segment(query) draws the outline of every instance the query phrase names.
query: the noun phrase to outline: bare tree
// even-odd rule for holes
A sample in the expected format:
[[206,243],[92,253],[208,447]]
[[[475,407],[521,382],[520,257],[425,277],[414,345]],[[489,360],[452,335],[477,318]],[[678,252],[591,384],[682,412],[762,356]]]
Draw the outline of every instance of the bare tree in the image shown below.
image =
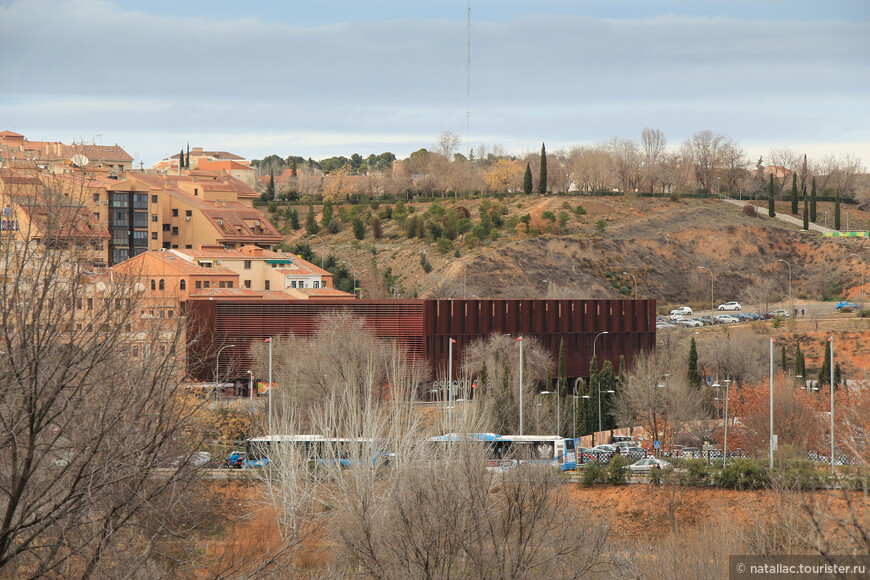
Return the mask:
[[[0,289],[4,357],[0,358],[0,486],[0,570],[9,577],[92,576],[120,577],[136,569],[149,570],[154,546],[168,534],[169,516],[192,482],[187,463],[198,441],[183,436],[197,406],[175,378],[180,329],[137,325],[142,286],[135,277],[94,273],[89,265],[77,260],[75,244],[69,244],[89,191],[82,177],[54,181],[42,174],[29,189],[3,192],[15,203],[17,218],[32,217],[19,239],[3,235],[0,259],[5,283]],[[46,221],[31,219],[39,213]]]
[[641,135],[641,143],[643,150],[643,155],[642,170],[644,179],[649,185],[649,192],[654,192],[656,182],[661,181],[660,177],[661,169],[660,165],[666,150],[667,140],[661,130],[657,129],[643,128]]
[[629,139],[613,138],[609,145],[610,159],[613,169],[613,173],[617,180],[620,190],[626,194],[630,194],[634,193],[638,183],[640,169],[643,159],[637,142]]
[[802,157],[797,153],[788,147],[779,147],[770,149],[766,156],[769,165],[778,167],[783,169],[773,172],[774,179],[777,183],[780,191],[784,189],[786,185],[791,179],[791,172],[797,171],[802,163]]
[[684,143],[683,148],[684,156],[694,169],[694,175],[699,189],[710,192],[713,188],[718,170],[723,166],[723,155],[725,146],[728,141],[725,136],[713,133],[707,129],[696,133]]

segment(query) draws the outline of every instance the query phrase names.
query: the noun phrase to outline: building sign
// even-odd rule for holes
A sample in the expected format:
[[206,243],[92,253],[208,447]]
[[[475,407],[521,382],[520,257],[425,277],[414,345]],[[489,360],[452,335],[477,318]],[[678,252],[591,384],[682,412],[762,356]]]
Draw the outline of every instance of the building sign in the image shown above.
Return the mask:
[[0,220],[0,231],[19,231],[19,224],[18,220],[9,220],[3,219],[5,220]]

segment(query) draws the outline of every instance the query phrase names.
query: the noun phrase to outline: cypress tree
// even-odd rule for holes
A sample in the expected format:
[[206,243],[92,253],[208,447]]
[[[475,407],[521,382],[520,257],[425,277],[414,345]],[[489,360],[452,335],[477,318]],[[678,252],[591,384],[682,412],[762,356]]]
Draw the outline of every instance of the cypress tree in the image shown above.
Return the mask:
[[[599,372],[598,369],[597,360],[594,356],[590,363],[589,382],[587,388],[587,394],[590,398],[586,400],[587,402],[585,416],[587,430],[583,435],[594,433],[598,430],[598,389]],[[603,443],[597,439],[593,442],[597,444]]]
[[798,214],[798,201],[797,188],[796,173],[792,173],[793,178],[792,182],[791,197],[791,212],[794,216]]
[[481,396],[485,395],[488,381],[488,372],[485,360],[482,364],[474,389],[475,389],[475,396]]
[[842,378],[840,366],[840,362],[836,362],[834,368],[834,381],[835,391],[842,383]]
[[288,212],[290,224],[291,229],[296,230],[300,229],[300,224],[298,212],[297,208],[293,208]]
[[186,169],[190,169],[190,151],[189,142],[187,145],[187,153],[186,157],[185,166]]
[[812,181],[810,199],[810,221],[816,224],[817,220],[817,214],[816,201],[817,203],[816,184],[815,177],[813,177]]
[[564,337],[562,337],[560,344],[558,366],[558,395],[561,399],[566,394],[567,380]]
[[698,369],[698,354],[695,339],[692,337],[690,344],[690,349],[688,357],[688,364],[687,375],[688,383],[691,387],[700,388],[702,381],[702,377]]
[[275,184],[273,170],[270,169],[270,179],[266,191],[266,195],[267,199],[275,201]]
[[[613,400],[616,393],[617,382],[612,363],[610,360],[605,360],[599,377],[601,393],[602,417],[602,428],[605,430],[612,430],[617,426],[613,412]],[[615,393],[607,393],[612,390]]]
[[623,385],[627,382],[627,367],[625,357],[624,355],[620,355],[619,364],[619,378]]
[[834,217],[834,229],[839,231],[841,228],[841,221],[840,200],[839,191],[835,194]]
[[297,160],[293,158],[291,166],[291,176],[293,177],[297,177]]
[[539,192],[541,195],[545,195],[547,191],[547,162],[545,144],[542,143],[541,158],[540,166],[539,187]]
[[804,197],[803,212],[803,227],[804,231],[809,229],[809,220],[808,205],[808,201],[806,197]]
[[526,195],[530,195],[533,190],[533,180],[529,162],[527,162],[527,166],[525,171],[523,185],[523,190]]
[[183,147],[180,151],[178,168],[180,169],[184,169],[185,158],[184,149]]
[[768,188],[769,192],[769,217],[773,218],[776,216],[775,207],[775,200],[774,196],[775,192],[775,188],[773,176],[771,172],[770,176]]
[[322,210],[321,226],[327,229],[333,220],[334,213],[333,210],[333,205],[331,200],[327,199],[324,203]]
[[806,380],[806,375],[805,362],[803,354],[801,350],[799,342],[796,344],[795,357],[795,361],[794,365],[795,369],[795,376],[802,376],[801,383],[804,384]]

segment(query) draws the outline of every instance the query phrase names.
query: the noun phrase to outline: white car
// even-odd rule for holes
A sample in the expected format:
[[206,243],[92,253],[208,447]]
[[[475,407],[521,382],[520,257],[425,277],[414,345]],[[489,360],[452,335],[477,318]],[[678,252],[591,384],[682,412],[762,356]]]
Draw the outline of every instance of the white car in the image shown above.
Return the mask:
[[690,316],[694,313],[691,308],[686,306],[682,306],[678,308],[670,311],[670,319],[677,319],[682,318],[685,316]]
[[719,315],[714,318],[716,323],[721,324],[731,324],[738,323],[739,319],[733,316],[729,315]]
[[678,326],[684,326],[693,328],[700,327],[704,326],[704,322],[699,319],[693,318],[686,318],[675,321]]
[[669,462],[655,458],[644,458],[646,459],[641,459],[634,463],[628,466],[629,470],[633,473],[647,473],[654,469],[663,469],[668,467],[671,465]]
[[741,311],[741,305],[736,301],[729,301],[718,306],[718,311]]

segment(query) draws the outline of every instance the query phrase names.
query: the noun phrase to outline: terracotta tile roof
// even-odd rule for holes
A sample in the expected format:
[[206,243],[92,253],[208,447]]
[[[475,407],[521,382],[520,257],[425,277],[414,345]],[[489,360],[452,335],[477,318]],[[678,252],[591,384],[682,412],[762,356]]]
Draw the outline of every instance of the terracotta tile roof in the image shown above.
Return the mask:
[[[191,158],[208,157],[214,157],[215,159],[228,160],[243,160],[246,158],[224,151],[207,151],[196,149],[192,149],[190,153]],[[179,159],[181,153],[176,153],[168,159]]]
[[329,297],[354,299],[354,295],[334,288],[314,288],[292,289],[289,290],[293,290],[297,293],[303,294],[313,298],[322,297]]
[[233,160],[213,160],[201,159],[197,161],[198,170],[239,170],[256,171],[255,169],[249,166]]
[[78,206],[54,207],[19,205],[19,209],[26,214],[31,222],[40,232],[34,237],[43,238],[48,235],[55,236],[62,238],[91,240],[98,239],[110,239],[110,233],[94,217],[91,211],[86,208]]
[[23,137],[23,135],[7,130],[3,130],[5,131],[0,132],[0,137],[6,138],[7,137],[13,137],[17,138],[19,137]]

